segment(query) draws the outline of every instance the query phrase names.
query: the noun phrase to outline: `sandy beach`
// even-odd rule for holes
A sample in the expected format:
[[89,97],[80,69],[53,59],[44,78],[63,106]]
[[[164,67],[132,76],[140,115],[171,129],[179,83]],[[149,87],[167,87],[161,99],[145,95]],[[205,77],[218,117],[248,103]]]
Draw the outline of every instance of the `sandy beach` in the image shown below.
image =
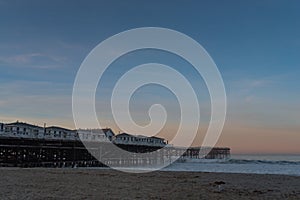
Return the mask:
[[[300,199],[300,177],[276,175],[234,174],[211,173],[191,172],[155,172],[143,174],[132,174],[124,173],[112,170],[82,169],[47,169],[43,168],[33,169],[5,168],[0,168],[0,178],[0,199]],[[220,189],[216,182],[224,182]]]

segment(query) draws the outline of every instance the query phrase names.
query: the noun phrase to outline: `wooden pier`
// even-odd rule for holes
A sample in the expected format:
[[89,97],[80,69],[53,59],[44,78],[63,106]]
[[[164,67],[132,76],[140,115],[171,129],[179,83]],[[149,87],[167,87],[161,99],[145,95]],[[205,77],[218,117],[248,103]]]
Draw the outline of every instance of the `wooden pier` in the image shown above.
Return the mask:
[[[194,147],[187,149],[170,146],[164,148],[152,146],[134,145],[129,145],[119,144],[118,147],[129,152],[133,152],[130,157],[122,154],[122,152],[110,152],[109,150],[108,143],[95,143],[87,146],[90,148],[88,150],[81,141],[52,140],[16,138],[0,137],[0,166],[25,167],[103,167],[108,165],[111,166],[136,166],[159,165],[163,163],[170,162],[175,157],[182,155],[182,158],[191,158],[198,159],[203,158],[200,154],[201,147]],[[219,159],[228,158],[230,155],[230,148],[211,148],[205,158],[208,159]]]
[[230,158],[230,148],[222,147],[224,148],[216,147],[212,148],[206,147],[189,147],[183,155],[184,158],[204,159],[226,159]]

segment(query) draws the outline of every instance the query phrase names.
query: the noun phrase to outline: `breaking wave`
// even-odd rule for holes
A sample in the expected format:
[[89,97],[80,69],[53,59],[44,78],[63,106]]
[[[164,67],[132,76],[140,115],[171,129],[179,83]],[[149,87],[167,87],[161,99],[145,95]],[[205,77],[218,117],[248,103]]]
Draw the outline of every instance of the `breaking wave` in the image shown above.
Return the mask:
[[237,159],[230,159],[226,161],[224,161],[225,165],[226,163],[235,164],[272,164],[289,165],[300,165],[300,161],[277,161],[261,160],[253,160]]
[[258,160],[240,159],[183,159],[178,162],[189,163],[201,163],[205,164],[205,163],[209,164],[213,163],[226,164],[271,164],[288,165],[300,165],[300,161],[284,161],[282,160],[278,161],[262,160]]

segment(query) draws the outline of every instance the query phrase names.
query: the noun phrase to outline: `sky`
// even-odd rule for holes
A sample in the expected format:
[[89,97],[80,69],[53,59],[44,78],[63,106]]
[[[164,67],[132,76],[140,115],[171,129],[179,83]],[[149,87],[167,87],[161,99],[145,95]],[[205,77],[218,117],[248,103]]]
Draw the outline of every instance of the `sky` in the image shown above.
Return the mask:
[[[179,31],[191,37],[203,46],[216,63],[224,81],[228,103],[226,123],[217,145],[230,147],[234,153],[265,153],[300,154],[300,55],[300,2],[295,0],[223,1],[136,1],[132,0],[124,1],[8,1],[0,0],[0,121],[9,122],[18,120],[40,125],[44,123],[74,128],[72,113],[72,94],[73,84],[79,67],[90,51],[102,41],[118,33],[129,29],[141,27],[162,27]],[[200,131],[193,145],[200,144],[208,122],[210,110],[209,95],[201,76],[197,75],[187,62],[169,53],[152,50],[133,52],[120,58],[110,66],[104,78],[104,83],[97,87],[96,104],[98,116],[105,126],[112,127],[115,132],[119,131],[108,108],[112,87],[125,71],[138,64],[155,62],[167,64],[178,70],[188,78],[195,89],[200,105],[203,120],[200,124]],[[177,129],[180,114],[175,96],[167,89],[155,85],[142,87],[134,94],[130,106],[132,117],[138,124],[145,125],[149,123],[148,108],[155,103],[161,103],[169,113],[167,123],[161,134],[168,138]]]

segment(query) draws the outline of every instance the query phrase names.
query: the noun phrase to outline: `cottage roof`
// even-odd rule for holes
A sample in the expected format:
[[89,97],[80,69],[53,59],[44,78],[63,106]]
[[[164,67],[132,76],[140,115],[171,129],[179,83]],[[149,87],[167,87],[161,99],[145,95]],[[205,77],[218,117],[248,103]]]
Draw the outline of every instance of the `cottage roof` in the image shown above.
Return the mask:
[[46,129],[59,129],[65,131],[69,131],[67,132],[71,131],[75,131],[73,130],[72,130],[60,127],[56,126],[49,126],[51,127],[46,127]]
[[81,131],[86,132],[87,131],[92,133],[96,133],[105,134],[107,137],[107,133],[110,132],[114,135],[115,135],[113,131],[111,130],[113,129],[107,128],[105,129],[78,129],[78,131]]
[[29,123],[20,122],[16,121],[18,122],[8,123],[10,124],[4,124],[7,126],[25,126],[33,128],[44,128],[36,125],[28,124]]
[[107,128],[105,129],[90,129],[94,132],[99,132],[97,133],[101,132],[99,133],[105,133],[109,132],[109,131],[113,133],[113,131],[111,129]]

